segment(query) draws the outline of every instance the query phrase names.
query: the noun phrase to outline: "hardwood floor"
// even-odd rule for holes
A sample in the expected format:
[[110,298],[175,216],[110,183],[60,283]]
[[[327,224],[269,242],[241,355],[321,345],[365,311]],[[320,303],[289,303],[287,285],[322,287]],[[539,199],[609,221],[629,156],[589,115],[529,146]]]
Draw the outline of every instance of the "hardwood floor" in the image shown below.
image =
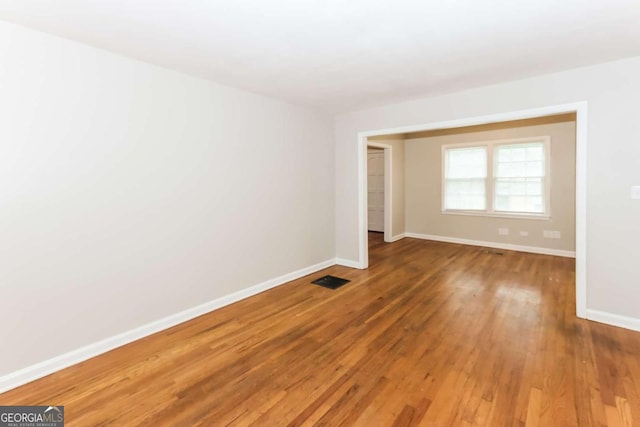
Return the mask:
[[[506,251],[501,255],[483,248],[410,239],[385,245],[380,234],[372,234],[370,242],[371,268],[363,271],[335,266],[245,300],[0,395],[1,405],[20,404],[65,405],[67,426],[129,425],[212,426],[289,426],[308,425],[407,426],[522,425],[595,426],[640,425],[640,333],[575,318],[574,263],[573,259]],[[329,273],[352,281],[336,291],[312,285],[308,282]]]

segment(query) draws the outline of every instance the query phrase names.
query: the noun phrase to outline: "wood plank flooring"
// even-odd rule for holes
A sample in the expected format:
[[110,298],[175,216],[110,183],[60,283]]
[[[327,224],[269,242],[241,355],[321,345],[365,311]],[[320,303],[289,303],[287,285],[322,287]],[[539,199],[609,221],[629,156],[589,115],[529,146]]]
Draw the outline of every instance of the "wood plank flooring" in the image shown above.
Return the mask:
[[[370,235],[371,268],[362,271],[336,266],[284,285],[118,349],[1,395],[0,404],[64,404],[68,426],[230,426],[471,426],[640,426],[640,333],[575,318],[574,260],[566,258],[506,251],[501,256],[483,248],[410,239],[385,245],[380,234]],[[352,280],[342,288],[330,290],[308,283],[328,273]]]

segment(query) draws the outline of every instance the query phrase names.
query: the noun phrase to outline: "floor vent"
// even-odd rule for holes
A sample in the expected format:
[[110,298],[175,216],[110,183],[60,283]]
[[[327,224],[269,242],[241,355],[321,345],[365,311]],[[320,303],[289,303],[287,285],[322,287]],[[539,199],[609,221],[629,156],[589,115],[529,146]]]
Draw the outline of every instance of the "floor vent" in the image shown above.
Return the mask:
[[496,255],[500,255],[501,257],[505,253],[497,250],[491,249],[487,249],[483,251],[485,252],[484,253]]
[[349,280],[329,275],[327,275],[313,281],[311,283],[331,289],[336,289],[350,282]]

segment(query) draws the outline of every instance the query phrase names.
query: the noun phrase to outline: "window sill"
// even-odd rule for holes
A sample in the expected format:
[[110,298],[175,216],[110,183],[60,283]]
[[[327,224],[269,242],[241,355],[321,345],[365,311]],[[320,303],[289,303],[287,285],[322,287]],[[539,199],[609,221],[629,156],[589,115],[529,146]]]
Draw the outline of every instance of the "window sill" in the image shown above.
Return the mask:
[[453,210],[441,210],[442,215],[451,215],[472,216],[483,217],[502,218],[507,219],[530,220],[542,220],[546,221],[551,220],[551,216],[546,214],[529,214],[489,212],[482,211],[482,212],[473,211]]

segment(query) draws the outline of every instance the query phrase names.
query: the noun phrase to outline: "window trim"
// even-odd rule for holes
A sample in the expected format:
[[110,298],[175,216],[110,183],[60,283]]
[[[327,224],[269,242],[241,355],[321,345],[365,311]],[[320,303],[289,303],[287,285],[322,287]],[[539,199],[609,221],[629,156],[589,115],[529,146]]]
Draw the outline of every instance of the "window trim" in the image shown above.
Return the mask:
[[[445,214],[490,217],[522,219],[551,220],[551,139],[549,135],[542,136],[484,141],[476,141],[460,143],[444,144],[441,147],[441,213]],[[493,160],[496,147],[500,145],[509,145],[533,142],[544,142],[545,154],[544,160],[545,164],[544,188],[545,212],[541,213],[496,211],[494,207],[494,171],[495,165]],[[485,147],[487,151],[486,155],[487,163],[487,172],[485,192],[485,210],[477,210],[445,209],[446,171],[446,154],[448,149],[463,148],[470,148],[473,147]]]

